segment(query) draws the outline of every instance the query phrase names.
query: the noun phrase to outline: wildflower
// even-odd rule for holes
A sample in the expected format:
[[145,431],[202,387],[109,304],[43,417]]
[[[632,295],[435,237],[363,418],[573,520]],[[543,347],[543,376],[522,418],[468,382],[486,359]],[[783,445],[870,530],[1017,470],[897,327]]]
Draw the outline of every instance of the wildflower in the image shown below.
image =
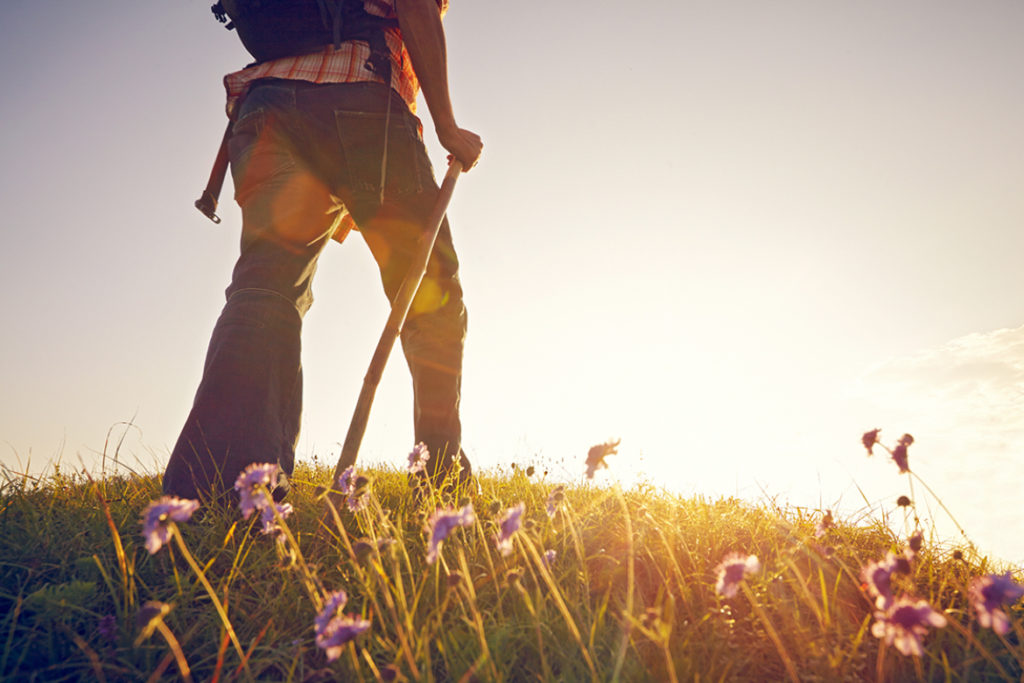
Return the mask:
[[556,560],[557,552],[553,549],[548,549],[542,557],[544,565],[548,567]]
[[413,474],[423,472],[430,457],[429,451],[426,445],[422,441],[413,448],[408,457],[408,471]]
[[168,523],[175,522],[184,522],[188,520],[199,506],[199,500],[188,500],[170,496],[163,496],[149,504],[143,514],[143,535],[145,539],[145,546],[150,554],[155,554],[170,538],[171,530]]
[[900,495],[897,500],[897,505],[901,507],[909,507],[912,503],[908,496],[904,495]]
[[738,590],[739,584],[746,576],[756,573],[760,570],[760,563],[756,555],[746,556],[740,553],[731,553],[715,568],[718,575],[715,591],[727,598],[731,598],[735,596]]
[[261,520],[263,524],[262,534],[273,535],[280,542],[285,542],[285,537],[283,529],[277,520],[287,518],[293,511],[293,506],[288,503],[284,503],[278,504],[274,503],[263,507],[261,514]]
[[316,635],[316,645],[325,650],[328,662],[334,661],[341,655],[344,645],[369,628],[370,622],[357,616],[339,616],[330,620],[321,632]]
[[978,618],[979,623],[982,627],[991,628],[1000,635],[1005,635],[1009,630],[1009,616],[1000,608],[1004,605],[1011,605],[1024,596],[1024,587],[1014,581],[1008,571],[1005,575],[991,575],[975,578],[971,583],[969,590],[970,599]]
[[240,473],[235,483],[234,487],[240,496],[239,506],[244,519],[248,519],[254,511],[261,510],[271,503],[264,490],[277,480],[278,465],[270,463],[253,463]]
[[116,616],[112,614],[107,614],[99,619],[96,630],[99,635],[105,640],[111,643],[115,641],[118,633],[118,624]]
[[822,537],[827,531],[829,529],[833,528],[834,523],[832,514],[830,510],[826,510],[826,512],[818,523],[814,534],[816,538]]
[[862,439],[862,443],[866,449],[869,456],[873,455],[873,446],[878,443],[879,437],[880,429],[875,429],[863,434]]
[[607,468],[608,466],[604,460],[607,456],[617,454],[617,448],[621,440],[616,440],[593,446],[589,449],[586,461],[587,470],[586,475],[588,479],[593,479],[596,470],[600,468]]
[[328,595],[320,612],[314,619],[316,634],[319,636],[326,628],[328,624],[347,603],[347,593],[342,589],[333,592]]
[[564,501],[565,497],[564,491],[565,489],[563,485],[560,485],[555,487],[549,495],[546,502],[546,511],[549,518],[553,518],[557,510],[560,503]]
[[357,512],[365,508],[369,502],[369,487],[370,481],[367,477],[359,476],[354,481],[346,501],[347,506],[351,512]]
[[500,529],[499,533],[495,538],[497,546],[503,556],[508,556],[512,551],[512,537],[520,528],[522,515],[525,509],[525,504],[521,501],[517,506],[508,509],[499,521]]
[[438,509],[432,514],[428,522],[430,529],[430,538],[426,560],[428,564],[433,564],[436,560],[443,542],[454,528],[461,526],[470,526],[475,522],[476,518],[471,504],[467,504],[460,511]]
[[905,557],[909,560],[914,560],[922,548],[924,535],[923,532],[919,530],[909,537],[904,553]]
[[897,463],[900,473],[905,473],[909,471],[907,449],[914,441],[913,437],[908,434],[904,434],[899,440],[897,445],[892,452],[892,459]]
[[338,490],[344,495],[350,494],[354,491],[355,487],[356,470],[354,464],[345,469],[339,477],[338,480]]
[[901,570],[893,553],[889,552],[883,560],[869,563],[862,571],[861,577],[869,592],[875,601],[876,608],[883,610],[891,606],[893,599],[891,584],[891,576]]
[[136,625],[140,632],[136,640],[136,646],[143,641],[150,637],[164,618],[171,610],[171,606],[165,603],[158,601],[146,601],[136,616]]
[[935,610],[924,600],[916,601],[904,595],[888,609],[874,613],[876,620],[872,627],[872,634],[878,638],[884,638],[886,645],[894,645],[905,656],[919,656],[923,653],[921,639],[927,632],[928,625],[938,628],[944,627],[948,621],[943,615]]

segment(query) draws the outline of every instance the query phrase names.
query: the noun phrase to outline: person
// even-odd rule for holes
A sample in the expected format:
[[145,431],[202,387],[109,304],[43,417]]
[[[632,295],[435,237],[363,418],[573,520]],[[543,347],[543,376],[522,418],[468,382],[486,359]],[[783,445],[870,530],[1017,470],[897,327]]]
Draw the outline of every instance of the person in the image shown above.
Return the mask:
[[[449,93],[445,36],[441,21],[449,0],[361,0],[366,14],[392,20],[383,31],[390,64],[390,82],[383,82],[367,41],[341,40],[306,54],[262,61],[224,77],[232,126],[227,145],[236,199],[242,214],[241,250],[226,292],[226,303],[213,331],[197,393],[163,476],[163,492],[185,498],[217,499],[234,495],[232,488],[239,473],[252,463],[277,463],[281,474],[273,496],[280,501],[288,491],[300,426],[302,391],[300,344],[302,318],[313,302],[311,287],[319,254],[331,238],[340,241],[354,226],[376,261],[387,298],[393,300],[407,271],[421,230],[438,192],[414,107],[421,88],[440,144],[469,171],[483,151],[480,136],[457,125]],[[433,455],[429,474],[438,484],[458,460],[463,480],[468,479],[472,467],[461,447],[460,392],[466,313],[450,229],[446,219],[399,339],[414,383],[414,439],[427,445]]]

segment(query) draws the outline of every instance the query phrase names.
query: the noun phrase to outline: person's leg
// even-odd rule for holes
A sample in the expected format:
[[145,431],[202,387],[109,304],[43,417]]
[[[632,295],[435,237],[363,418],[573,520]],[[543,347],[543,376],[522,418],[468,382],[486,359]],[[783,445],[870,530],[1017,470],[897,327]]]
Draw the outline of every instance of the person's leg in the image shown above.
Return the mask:
[[[300,333],[302,317],[312,303],[311,284],[320,251],[329,240],[333,226],[329,212],[333,202],[325,185],[296,154],[295,131],[301,127],[301,117],[295,109],[294,89],[285,85],[264,85],[254,88],[243,104],[230,141],[232,173],[243,220],[241,250],[227,294],[227,302],[213,332],[201,382],[191,411],[171,456],[162,484],[166,493],[191,498],[213,498],[230,491],[236,477],[249,463],[277,463],[285,475],[291,475],[300,422],[302,390]],[[274,497],[281,497],[287,489],[283,486]]]
[[[401,333],[402,348],[413,380],[415,441],[426,443],[432,456],[428,468],[433,480],[440,480],[451,468],[451,458],[458,453],[466,477],[471,473],[470,463],[461,450],[460,398],[463,351],[467,319],[458,272],[458,263],[452,244],[449,227],[446,220],[442,227],[426,272]],[[418,212],[414,218],[398,217],[388,211],[383,213],[360,231],[379,265],[383,284],[389,300],[393,301],[409,268],[425,214]]]
[[[383,205],[380,205],[380,162],[382,155],[384,120],[380,104],[360,107],[369,111],[339,110],[336,114],[338,130],[347,163],[350,187],[346,201],[365,241],[378,264],[387,298],[393,302],[408,271],[418,246],[425,221],[433,209],[438,190],[419,131],[419,121],[399,102],[393,102],[389,131],[387,169]],[[415,440],[426,444],[432,455],[428,469],[437,482],[451,469],[453,455],[460,459],[465,480],[471,473],[471,466],[461,449],[461,424],[459,412],[463,350],[466,328],[466,313],[458,271],[459,266],[447,220],[441,228],[423,280],[401,333],[402,347],[413,379]]]

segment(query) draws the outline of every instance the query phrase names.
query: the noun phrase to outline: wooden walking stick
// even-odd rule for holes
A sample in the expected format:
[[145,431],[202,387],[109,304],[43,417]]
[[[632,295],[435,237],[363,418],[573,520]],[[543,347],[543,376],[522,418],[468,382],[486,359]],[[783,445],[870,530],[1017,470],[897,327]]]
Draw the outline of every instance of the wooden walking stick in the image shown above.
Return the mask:
[[342,498],[336,489],[338,479],[344,470],[355,463],[360,445],[366,429],[373,399],[391,350],[400,333],[415,295],[424,276],[429,259],[453,192],[456,181],[463,168],[461,162],[453,159],[442,182],[437,200],[429,217],[423,227],[417,251],[395,299],[388,320],[379,340],[364,379],[362,387],[330,486],[329,499],[337,506]]

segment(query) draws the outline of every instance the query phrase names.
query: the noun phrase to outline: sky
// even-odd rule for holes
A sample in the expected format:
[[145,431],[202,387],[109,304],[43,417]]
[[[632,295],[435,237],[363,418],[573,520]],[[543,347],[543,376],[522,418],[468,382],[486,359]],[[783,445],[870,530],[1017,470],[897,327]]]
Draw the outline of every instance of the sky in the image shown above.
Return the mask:
[[[909,453],[918,510],[944,543],[959,539],[959,526],[982,553],[1024,564],[1024,542],[1015,531],[1024,476],[1024,310],[1020,298],[1024,244],[1024,5],[1014,1],[705,2],[453,2],[446,24],[452,97],[459,123],[485,139],[481,164],[460,179],[449,211],[469,310],[463,397],[464,445],[479,468],[535,463],[555,476],[579,481],[590,445],[622,439],[597,483],[645,481],[685,495],[728,496],[838,512],[852,519],[901,518],[894,502],[911,484],[882,453],[867,458],[859,436],[877,426],[890,447],[906,431],[917,439]],[[0,321],[0,463],[11,472],[101,465],[105,453],[138,470],[160,472],[187,413],[237,250],[240,217],[226,185],[217,226],[191,206],[204,184],[224,126],[222,76],[249,61],[238,41],[209,14],[210,1],[62,3],[7,0],[0,5],[0,57],[6,65],[0,99]],[[326,249],[304,331],[305,409],[299,459],[334,463],[387,310],[373,261],[358,237]],[[359,461],[400,466],[411,445],[411,390],[403,361],[394,357],[379,388]],[[422,106],[431,156],[439,170],[444,158]]]

